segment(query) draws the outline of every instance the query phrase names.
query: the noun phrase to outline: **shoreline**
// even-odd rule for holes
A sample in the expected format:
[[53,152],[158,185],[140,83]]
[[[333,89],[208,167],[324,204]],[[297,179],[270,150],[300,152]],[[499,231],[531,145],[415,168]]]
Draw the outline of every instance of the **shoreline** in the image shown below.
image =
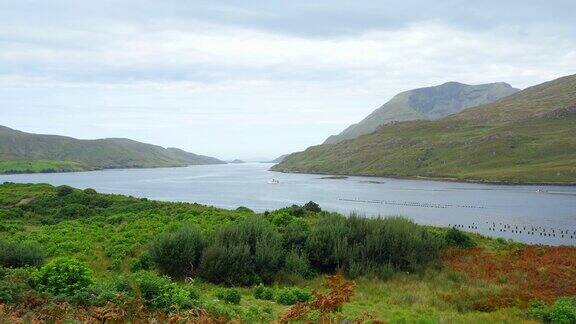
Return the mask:
[[0,176],[7,175],[5,176],[12,175],[22,175],[45,174],[70,173],[81,173],[98,171],[115,170],[135,170],[150,169],[173,168],[183,168],[192,166],[215,165],[223,165],[229,163],[215,163],[213,164],[192,164],[188,165],[166,166],[161,166],[139,167],[113,167],[97,168],[82,170],[62,170],[51,172],[45,172],[41,171],[37,172],[0,172]]
[[290,174],[305,174],[329,176],[349,176],[372,178],[384,178],[404,180],[422,180],[444,182],[478,184],[500,185],[507,186],[553,186],[576,187],[576,182],[570,183],[542,182],[522,182],[500,181],[474,180],[451,178],[435,177],[413,176],[383,175],[350,174],[342,173],[307,172],[290,171],[280,170],[274,170],[270,167],[269,171],[274,172]]

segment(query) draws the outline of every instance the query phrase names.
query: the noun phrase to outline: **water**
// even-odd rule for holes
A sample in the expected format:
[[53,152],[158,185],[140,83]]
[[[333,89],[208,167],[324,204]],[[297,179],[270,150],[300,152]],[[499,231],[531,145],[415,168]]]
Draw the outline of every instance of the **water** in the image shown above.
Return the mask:
[[[354,211],[371,217],[381,215],[402,215],[410,218],[421,224],[444,226],[456,226],[464,230],[531,243],[576,245],[576,187],[552,186],[511,186],[381,178],[351,177],[344,179],[327,179],[324,175],[286,174],[267,171],[272,164],[257,163],[197,166],[180,168],[109,170],[79,173],[0,175],[0,182],[47,183],[58,185],[65,184],[80,188],[93,188],[100,192],[122,194],[161,200],[194,202],[226,208],[245,206],[257,211],[271,210],[295,204],[302,204],[311,200],[320,204],[323,209],[347,213]],[[272,178],[279,179],[279,184],[269,184]]]

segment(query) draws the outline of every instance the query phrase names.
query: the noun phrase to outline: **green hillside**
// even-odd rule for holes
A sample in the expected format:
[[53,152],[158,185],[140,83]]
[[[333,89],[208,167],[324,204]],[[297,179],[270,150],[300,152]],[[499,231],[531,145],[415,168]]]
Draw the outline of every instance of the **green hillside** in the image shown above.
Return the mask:
[[389,123],[401,121],[437,119],[460,112],[464,109],[493,102],[520,91],[505,83],[495,83],[476,85],[469,85],[456,82],[448,82],[441,85],[410,90],[398,94],[358,123],[350,126],[337,135],[331,136],[326,140],[324,144],[334,144],[374,132],[380,127]]
[[223,162],[214,158],[195,154],[172,148],[166,149],[162,147],[126,139],[115,138],[91,140],[80,140],[73,138],[61,136],[31,134],[0,126],[0,173],[51,172],[78,171],[113,168],[171,167],[204,164],[218,164]]
[[311,147],[304,152],[294,153],[271,169],[276,171],[386,176],[443,178],[459,180],[528,183],[576,183],[576,138],[574,134],[576,127],[576,74],[532,87],[491,104],[468,109],[461,113],[433,121],[413,121],[384,126],[375,132],[355,139],[335,144],[327,144]]

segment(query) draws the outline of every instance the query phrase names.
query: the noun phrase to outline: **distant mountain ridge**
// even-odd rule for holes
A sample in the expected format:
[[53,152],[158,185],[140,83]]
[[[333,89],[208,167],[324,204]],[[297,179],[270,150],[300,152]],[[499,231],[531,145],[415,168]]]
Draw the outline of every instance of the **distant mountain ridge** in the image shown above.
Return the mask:
[[448,82],[441,85],[410,90],[398,94],[358,123],[350,126],[340,133],[329,137],[323,144],[332,144],[351,139],[376,131],[379,127],[393,122],[423,119],[436,119],[457,113],[467,108],[490,103],[520,91],[504,82],[475,85],[471,85],[455,82]]
[[[0,162],[12,166],[16,164],[17,168],[12,170],[4,168],[4,172],[42,172],[33,167],[36,162],[41,161],[50,165],[57,165],[56,169],[49,169],[53,171],[74,171],[116,168],[172,167],[205,164],[219,164],[226,163],[215,158],[191,153],[175,148],[164,148],[160,146],[138,142],[133,140],[122,138],[113,138],[90,140],[82,140],[64,136],[32,134],[19,131],[0,125]],[[26,170],[25,164],[29,165],[30,170]],[[18,165],[18,161],[23,162]]]
[[273,171],[332,174],[437,178],[463,181],[525,183],[576,184],[576,75],[571,75],[534,86],[487,105],[469,108],[459,113],[435,120],[418,120],[401,122],[382,126],[375,132],[335,144],[313,146],[301,152],[291,154],[283,162],[272,167]]

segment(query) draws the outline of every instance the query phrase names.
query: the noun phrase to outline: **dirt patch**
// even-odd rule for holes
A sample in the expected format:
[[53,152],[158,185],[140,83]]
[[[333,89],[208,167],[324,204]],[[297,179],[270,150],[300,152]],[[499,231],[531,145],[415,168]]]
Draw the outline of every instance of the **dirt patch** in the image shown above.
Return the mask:
[[29,198],[24,198],[22,199],[15,205],[16,207],[25,206],[27,205],[34,200],[34,198],[28,197]]

